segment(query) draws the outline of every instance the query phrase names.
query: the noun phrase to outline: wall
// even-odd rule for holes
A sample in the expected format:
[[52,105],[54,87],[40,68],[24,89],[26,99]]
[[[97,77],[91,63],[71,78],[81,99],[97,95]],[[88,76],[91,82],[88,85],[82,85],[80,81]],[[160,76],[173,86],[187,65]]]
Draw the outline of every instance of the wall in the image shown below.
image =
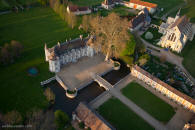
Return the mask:
[[169,90],[160,84],[156,82],[150,78],[146,76],[140,72],[138,71],[133,67],[131,72],[132,76],[133,76],[143,81],[147,84],[151,86],[151,87],[155,89],[166,96],[167,97],[181,105],[185,108],[195,113],[195,105],[188,101],[182,97],[181,97],[174,93]]

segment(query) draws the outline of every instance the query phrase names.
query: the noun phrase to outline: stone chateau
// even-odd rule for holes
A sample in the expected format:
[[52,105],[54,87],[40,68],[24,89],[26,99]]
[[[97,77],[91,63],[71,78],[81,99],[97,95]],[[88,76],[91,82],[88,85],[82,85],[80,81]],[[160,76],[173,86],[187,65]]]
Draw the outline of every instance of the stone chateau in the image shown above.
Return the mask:
[[153,76],[149,73],[138,66],[136,65],[132,68],[131,73],[132,75],[137,78],[143,81],[147,84],[151,86],[151,87],[155,89],[170,99],[176,102],[181,105],[185,108],[195,113],[195,100],[188,96],[182,93],[169,85],[164,82]]
[[161,41],[157,44],[159,45],[166,48],[170,48],[170,49],[179,53],[180,53],[182,49],[183,49],[185,45],[188,40],[192,41],[194,36],[194,31],[193,33],[192,25],[189,21],[189,20],[185,15],[181,17],[180,16],[180,10],[179,10],[175,18],[169,17],[168,18],[166,23],[162,23],[159,28],[159,33],[160,33],[164,34],[161,39]]
[[83,39],[81,35],[80,38],[79,38],[69,41],[63,43],[59,43],[51,48],[48,48],[46,44],[45,45],[45,58],[49,63],[49,70],[52,72],[60,72],[61,67],[66,64],[70,63],[75,62],[82,57],[86,56],[93,57],[95,53],[95,50],[91,47],[90,46],[87,42],[88,42],[89,38],[87,38]]

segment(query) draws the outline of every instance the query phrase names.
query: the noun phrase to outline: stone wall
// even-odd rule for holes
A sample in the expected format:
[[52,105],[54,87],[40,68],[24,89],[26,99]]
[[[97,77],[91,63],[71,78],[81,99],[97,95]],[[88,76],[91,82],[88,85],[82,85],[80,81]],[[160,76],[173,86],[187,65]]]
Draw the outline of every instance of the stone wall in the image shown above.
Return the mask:
[[177,90],[176,90],[162,81],[154,77],[144,70],[137,66],[133,67],[131,72],[132,76],[133,76],[143,81],[147,84],[151,86],[151,87],[155,89],[170,99],[181,105],[185,108],[195,113],[195,100],[182,93]]

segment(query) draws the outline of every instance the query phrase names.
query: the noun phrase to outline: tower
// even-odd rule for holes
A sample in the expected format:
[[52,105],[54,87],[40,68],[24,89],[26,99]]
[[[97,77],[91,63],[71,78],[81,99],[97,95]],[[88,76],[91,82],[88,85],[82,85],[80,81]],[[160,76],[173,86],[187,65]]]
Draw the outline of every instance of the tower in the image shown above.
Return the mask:
[[45,48],[44,46],[45,54],[45,60],[48,61],[49,59],[48,58],[49,54],[46,42],[45,44]]
[[177,13],[175,17],[174,23],[180,16],[180,14],[181,8],[180,8]]

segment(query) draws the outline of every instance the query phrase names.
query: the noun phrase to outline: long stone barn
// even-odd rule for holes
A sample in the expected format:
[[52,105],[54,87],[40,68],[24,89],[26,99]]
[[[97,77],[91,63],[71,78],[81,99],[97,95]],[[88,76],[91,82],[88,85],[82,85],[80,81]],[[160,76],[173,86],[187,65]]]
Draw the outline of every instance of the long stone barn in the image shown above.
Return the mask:
[[184,107],[185,108],[195,113],[195,100],[188,96],[182,93],[169,85],[157,78],[153,76],[149,73],[138,66],[136,65],[132,68],[131,72],[132,76],[133,76],[143,81],[147,84],[151,86],[153,88],[157,90],[168,97],[168,98],[173,100]]

